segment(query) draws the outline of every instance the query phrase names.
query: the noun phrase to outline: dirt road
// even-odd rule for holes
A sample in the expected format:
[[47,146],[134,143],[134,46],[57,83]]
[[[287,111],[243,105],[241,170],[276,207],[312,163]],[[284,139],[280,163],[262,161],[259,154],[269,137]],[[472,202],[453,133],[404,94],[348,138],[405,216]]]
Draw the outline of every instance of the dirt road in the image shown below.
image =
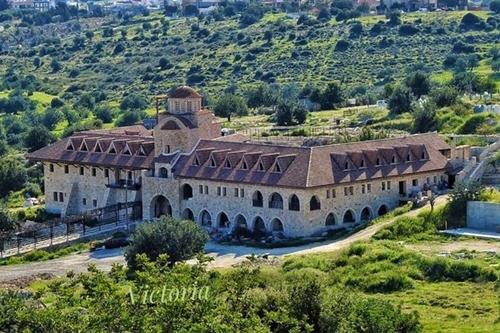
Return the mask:
[[[300,246],[274,249],[266,249],[254,248],[243,246],[237,246],[223,245],[212,242],[207,243],[205,251],[215,259],[208,265],[213,268],[224,267],[230,267],[235,264],[245,261],[247,256],[252,254],[259,255],[267,253],[272,256],[298,255],[325,252],[330,252],[344,248],[357,241],[369,239],[373,235],[380,229],[394,221],[394,218],[388,221],[370,226],[360,231],[341,240],[312,243]],[[71,255],[61,258],[48,261],[0,267],[0,282],[4,282],[36,275],[44,274],[60,276],[65,274],[70,271],[76,272],[83,272],[87,270],[87,265],[91,263],[95,264],[98,268],[105,271],[109,271],[113,263],[125,263],[123,255],[123,250],[119,249],[107,250],[102,249],[92,252]],[[421,212],[426,207],[407,212],[406,216],[414,216]],[[439,197],[436,201],[436,206],[443,205],[446,201],[446,197]]]

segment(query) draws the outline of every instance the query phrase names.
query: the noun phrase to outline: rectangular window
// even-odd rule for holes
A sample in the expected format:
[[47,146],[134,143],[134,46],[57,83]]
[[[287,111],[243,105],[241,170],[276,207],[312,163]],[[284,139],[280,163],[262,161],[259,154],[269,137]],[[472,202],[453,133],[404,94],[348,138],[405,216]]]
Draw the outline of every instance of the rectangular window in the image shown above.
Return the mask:
[[131,171],[128,171],[127,176],[127,177],[130,181],[131,179],[132,181],[133,175]]
[[109,178],[109,169],[104,169],[104,174],[106,178]]
[[64,197],[63,192],[59,192],[59,200],[60,202],[64,202]]
[[347,196],[348,196],[348,187],[344,187],[344,195]]
[[245,192],[243,188],[241,188],[240,191],[240,197],[243,197],[241,198],[245,197]]
[[223,187],[223,196],[227,196],[227,188],[225,187]]
[[86,205],[87,203],[87,202],[86,198],[83,198],[82,201],[83,205]]
[[362,184],[361,190],[362,194],[365,194],[366,190],[366,185],[364,184]]
[[437,176],[433,176],[433,183],[436,184],[437,182]]
[[53,164],[49,164],[49,168],[50,172],[54,172],[54,165]]
[[371,184],[367,184],[367,192],[370,193],[371,193]]
[[350,195],[354,195],[354,189],[352,185],[351,187],[350,185],[349,190]]
[[391,181],[387,181],[387,190],[390,190],[391,188]]
[[331,191],[332,195],[332,198],[336,198],[336,189],[332,189]]
[[208,186],[205,186],[204,188],[205,190],[205,194],[208,194]]
[[53,200],[57,202],[58,200],[58,193],[57,192],[53,192]]
[[69,172],[69,167],[70,166],[66,165],[65,164],[64,169],[65,174],[68,174]]
[[80,167],[80,175],[84,175],[84,167]]
[[382,191],[385,191],[385,182],[383,182],[381,183],[382,187]]
[[234,195],[235,197],[239,197],[239,190],[240,189],[236,188],[234,190]]
[[199,193],[202,194],[203,194],[203,185],[199,185]]
[[326,198],[329,199],[330,197],[330,190],[326,190]]
[[94,176],[95,178],[96,174],[96,168],[92,168],[92,176]]
[[414,186],[418,186],[418,179],[413,179],[412,182],[413,187]]
[[93,207],[97,207],[97,201],[95,198],[93,201]]
[[219,185],[217,188],[217,195],[220,196],[221,196],[221,188]]

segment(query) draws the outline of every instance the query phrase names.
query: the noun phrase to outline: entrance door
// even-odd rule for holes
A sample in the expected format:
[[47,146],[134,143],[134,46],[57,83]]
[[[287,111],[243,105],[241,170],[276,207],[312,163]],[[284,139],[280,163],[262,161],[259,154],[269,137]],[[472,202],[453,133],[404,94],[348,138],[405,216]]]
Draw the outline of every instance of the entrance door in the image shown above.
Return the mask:
[[406,181],[400,181],[399,184],[399,194],[404,196],[405,194],[406,196]]

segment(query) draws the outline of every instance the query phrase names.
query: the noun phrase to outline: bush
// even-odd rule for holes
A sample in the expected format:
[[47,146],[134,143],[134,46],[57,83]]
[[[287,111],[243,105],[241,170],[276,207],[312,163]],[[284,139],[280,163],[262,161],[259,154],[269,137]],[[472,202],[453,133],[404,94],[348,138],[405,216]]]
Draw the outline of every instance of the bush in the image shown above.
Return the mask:
[[203,251],[204,245],[208,238],[206,231],[192,221],[183,221],[163,216],[159,221],[140,225],[134,233],[132,239],[130,246],[126,249],[125,256],[128,266],[132,269],[138,269],[136,259],[137,255],[142,254],[146,255],[150,260],[156,260],[160,254],[167,254],[169,263],[172,265],[179,261],[186,260]]

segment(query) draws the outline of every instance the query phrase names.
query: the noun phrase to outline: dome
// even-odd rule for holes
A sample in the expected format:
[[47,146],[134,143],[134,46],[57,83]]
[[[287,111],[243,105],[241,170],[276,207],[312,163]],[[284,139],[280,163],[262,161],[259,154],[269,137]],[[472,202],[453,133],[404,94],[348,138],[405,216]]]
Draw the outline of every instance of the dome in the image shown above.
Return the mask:
[[180,86],[170,93],[169,96],[171,98],[202,98],[202,96],[192,88],[188,86]]

